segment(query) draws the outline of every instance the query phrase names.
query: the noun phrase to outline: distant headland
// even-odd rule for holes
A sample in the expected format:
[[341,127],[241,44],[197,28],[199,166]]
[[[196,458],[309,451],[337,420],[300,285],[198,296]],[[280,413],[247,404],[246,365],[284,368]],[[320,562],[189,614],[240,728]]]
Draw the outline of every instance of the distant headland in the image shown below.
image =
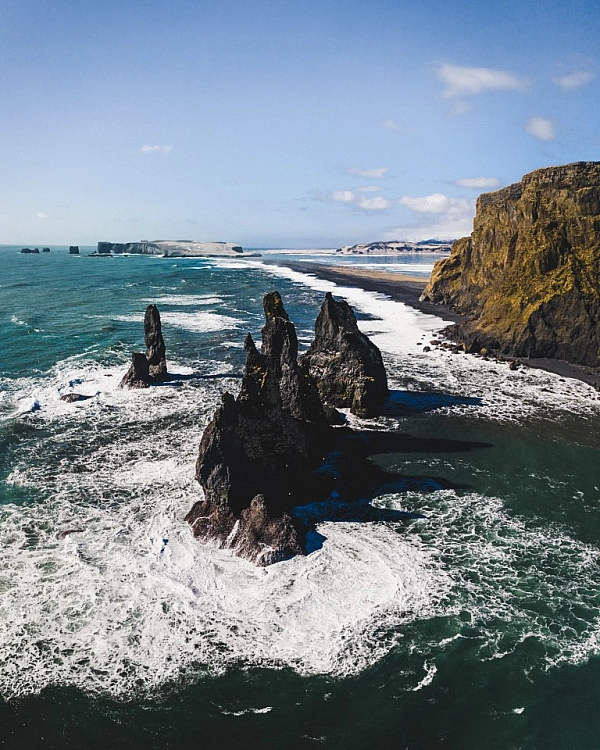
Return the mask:
[[238,257],[243,254],[247,258],[251,254],[244,254],[241,246],[225,242],[212,242],[185,240],[142,240],[137,242],[117,243],[104,241],[98,242],[96,255],[106,256],[113,255],[131,254],[154,255],[169,257]]
[[366,244],[358,244],[351,246],[344,246],[338,249],[336,253],[352,255],[360,254],[369,255],[381,255],[403,253],[409,252],[436,253],[449,253],[454,240],[445,240],[431,239],[417,242],[405,241],[378,241]]

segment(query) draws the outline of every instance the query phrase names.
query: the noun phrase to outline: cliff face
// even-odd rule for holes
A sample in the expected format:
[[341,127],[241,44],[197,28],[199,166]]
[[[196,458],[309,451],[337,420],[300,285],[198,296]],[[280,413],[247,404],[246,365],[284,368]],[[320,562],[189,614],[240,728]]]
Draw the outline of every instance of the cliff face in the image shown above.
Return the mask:
[[184,240],[174,241],[155,240],[151,241],[144,241],[126,243],[98,242],[97,251],[98,255],[128,254],[158,255],[168,257],[236,257],[244,252],[241,246],[223,242],[201,242]]
[[472,317],[449,331],[452,337],[464,342],[469,350],[477,351],[484,347],[515,356],[556,358],[591,367],[600,367],[600,162],[581,162],[568,165],[537,170],[523,177],[521,182],[479,197],[472,236],[454,242],[450,257],[437,262],[421,299],[448,305]]

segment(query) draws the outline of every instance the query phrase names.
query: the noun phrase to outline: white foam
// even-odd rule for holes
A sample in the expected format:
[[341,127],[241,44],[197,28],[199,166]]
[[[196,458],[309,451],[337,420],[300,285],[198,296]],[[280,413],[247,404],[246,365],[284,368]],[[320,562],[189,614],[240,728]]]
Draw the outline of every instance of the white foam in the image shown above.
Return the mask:
[[[165,324],[196,332],[214,332],[233,329],[238,327],[243,322],[232,317],[212,312],[203,311],[195,312],[176,312],[166,311],[161,313],[161,321],[163,325]],[[127,322],[134,322],[139,323],[139,314],[126,314],[124,315],[112,315],[111,319]]]
[[[564,662],[573,663],[583,661],[600,652],[600,609],[596,596],[600,549],[579,542],[560,526],[525,519],[507,512],[501,499],[470,493],[459,495],[452,491],[438,491],[424,497],[413,494],[385,496],[377,499],[376,505],[393,509],[413,508],[427,517],[413,522],[407,531],[411,535],[416,534],[434,558],[445,561],[445,569],[454,582],[446,614],[462,614],[455,624],[456,632],[437,643],[438,648],[452,648],[458,636],[479,640],[478,657],[482,660],[503,658],[514,652],[530,638],[544,645],[532,668],[547,669]],[[430,659],[431,651],[428,644],[423,655]]]
[[[420,545],[411,540],[399,545],[395,531],[377,524],[364,526],[326,524],[320,529],[328,537],[321,551],[264,569],[195,542],[181,518],[199,492],[180,465],[168,467],[171,500],[158,503],[159,494],[147,490],[167,472],[153,469],[151,478],[139,464],[144,480],[128,503],[75,507],[66,499],[54,498],[48,505],[0,508],[0,536],[2,556],[0,619],[3,635],[0,644],[0,659],[7,666],[0,675],[0,690],[4,697],[36,692],[53,683],[72,684],[89,691],[125,696],[147,691],[201,669],[217,672],[239,663],[292,667],[303,674],[328,673],[342,675],[358,672],[385,654],[400,637],[392,628],[401,623],[434,615],[447,594],[449,578]],[[125,481],[129,491],[137,483],[134,475]],[[180,493],[173,492],[173,476]]]
[[224,298],[213,295],[183,295],[171,294],[145,300],[146,304],[181,306],[190,306],[194,305],[205,306],[223,304]]

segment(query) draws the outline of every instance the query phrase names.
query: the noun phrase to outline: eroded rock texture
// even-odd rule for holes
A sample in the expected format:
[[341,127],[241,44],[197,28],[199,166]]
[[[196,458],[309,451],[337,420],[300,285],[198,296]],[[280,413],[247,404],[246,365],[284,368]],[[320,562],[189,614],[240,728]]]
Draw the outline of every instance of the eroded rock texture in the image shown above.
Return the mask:
[[168,379],[165,344],[163,338],[159,311],[155,305],[149,305],[146,310],[144,318],[145,342],[147,349],[145,354],[136,352],[132,353],[132,364],[120,383],[121,388],[145,388],[155,383],[162,382]]
[[325,403],[335,407],[348,408],[355,414],[361,416],[372,416],[379,413],[388,395],[387,378],[380,351],[358,328],[356,318],[350,306],[343,300],[336,301],[328,292],[315,324],[315,338],[309,349],[300,359],[301,366],[307,370],[317,384],[320,395]]
[[521,182],[478,198],[473,234],[454,243],[450,257],[437,263],[423,297],[434,302],[450,305],[471,318],[445,332],[465,345],[469,351],[478,351],[485,347],[511,356],[556,358],[591,367],[600,367],[600,162],[580,162],[568,165],[537,170],[523,177]]
[[204,500],[197,502],[186,517],[197,537],[229,549],[259,565],[267,565],[302,553],[302,535],[290,516],[290,510],[310,493],[311,471],[319,462],[331,428],[316,387],[309,376],[298,366],[296,333],[277,292],[271,292],[264,297],[265,324],[262,330],[262,347],[259,353],[251,336],[247,336],[245,343],[247,358],[241,390],[237,398],[223,393],[222,402],[202,436],[195,474],[204,491]]

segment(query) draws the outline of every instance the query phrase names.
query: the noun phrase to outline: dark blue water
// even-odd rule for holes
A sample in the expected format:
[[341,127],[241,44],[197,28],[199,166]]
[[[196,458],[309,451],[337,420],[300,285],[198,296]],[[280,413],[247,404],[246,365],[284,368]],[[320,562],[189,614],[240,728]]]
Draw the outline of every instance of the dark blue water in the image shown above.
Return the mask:
[[[0,746],[10,748],[209,748],[242,746],[252,748],[594,748],[598,745],[600,561],[600,402],[596,391],[574,380],[422,348],[443,324],[377,295],[341,288],[252,260],[70,257],[64,247],[41,256],[0,247],[0,724]],[[384,417],[354,425],[387,434],[370,459],[388,474],[379,490],[349,510],[337,497],[298,510],[316,519],[324,545],[313,554],[263,570],[195,542],[182,518],[201,492],[193,477],[197,443],[224,389],[237,393],[243,362],[244,334],[260,336],[262,294],[278,288],[306,346],[325,290],[346,296],[384,354],[394,394]],[[174,384],[131,393],[117,389],[133,349],[143,348],[143,312],[150,301],[159,305]],[[59,396],[72,391],[90,398],[68,405]],[[400,509],[414,517],[396,521]]]

